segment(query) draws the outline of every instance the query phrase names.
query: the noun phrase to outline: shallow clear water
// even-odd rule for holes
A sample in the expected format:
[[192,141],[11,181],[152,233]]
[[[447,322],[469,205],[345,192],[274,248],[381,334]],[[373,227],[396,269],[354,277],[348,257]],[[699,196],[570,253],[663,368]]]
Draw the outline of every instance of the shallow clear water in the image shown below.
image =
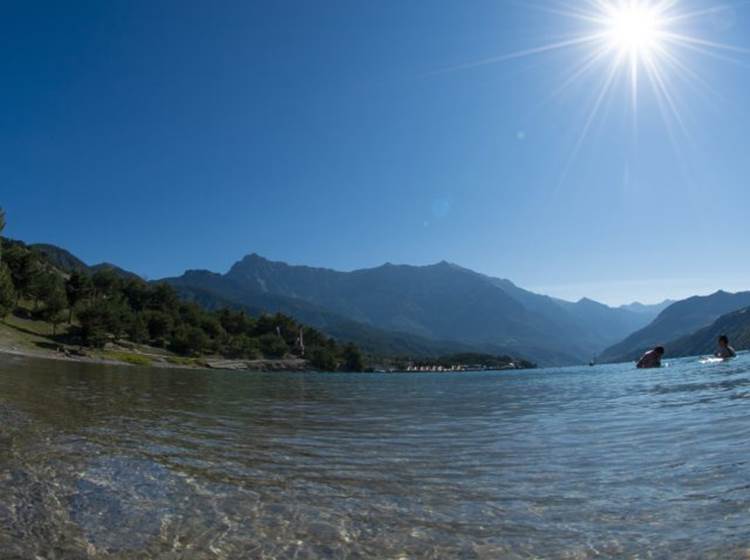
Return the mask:
[[411,375],[273,375],[182,371],[153,371],[37,361],[0,356],[0,558],[602,558],[750,558],[750,355],[728,364],[704,366],[693,360],[675,361],[660,371],[637,371],[631,365],[510,373]]

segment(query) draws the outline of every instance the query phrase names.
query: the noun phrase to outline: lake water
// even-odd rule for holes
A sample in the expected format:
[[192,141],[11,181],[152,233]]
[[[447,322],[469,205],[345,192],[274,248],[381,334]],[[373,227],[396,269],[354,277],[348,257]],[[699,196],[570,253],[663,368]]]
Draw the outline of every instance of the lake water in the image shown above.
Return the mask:
[[675,361],[660,371],[637,371],[630,365],[504,373],[412,375],[248,374],[104,367],[0,357],[0,558],[378,558],[502,559],[525,558],[750,558],[750,355],[730,363],[703,367],[694,360]]

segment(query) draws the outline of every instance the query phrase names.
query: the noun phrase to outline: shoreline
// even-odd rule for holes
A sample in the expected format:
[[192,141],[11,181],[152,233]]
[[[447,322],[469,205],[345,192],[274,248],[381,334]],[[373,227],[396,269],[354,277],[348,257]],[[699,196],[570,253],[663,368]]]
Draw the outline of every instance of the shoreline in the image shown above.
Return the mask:
[[[166,370],[216,371],[243,373],[322,373],[307,366],[307,362],[302,359],[293,359],[271,360],[266,359],[252,360],[235,360],[219,358],[195,358],[193,363],[170,363],[166,358],[162,360],[152,360],[147,364],[141,364],[113,359],[101,356],[64,354],[56,351],[51,351],[24,349],[11,345],[0,344],[0,357],[5,356],[61,362],[107,366],[130,367],[135,367],[143,369]],[[469,373],[521,371],[516,368],[506,368],[502,369],[477,369],[432,371],[404,370],[374,371],[369,373],[384,373],[390,375],[456,374]],[[134,354],[149,358],[154,358],[154,355]]]
[[110,341],[102,348],[89,348],[56,340],[47,332],[49,324],[15,318],[10,320],[0,321],[0,355],[106,366],[133,366],[145,368],[164,369],[217,370],[242,372],[308,372],[317,371],[309,365],[307,360],[295,357],[288,357],[281,359],[231,359],[215,355],[205,355],[197,357],[184,357],[157,347],[123,341]]
[[198,367],[185,364],[184,365],[158,361],[142,365],[108,358],[99,356],[66,354],[53,351],[22,349],[17,347],[0,345],[0,355],[73,363],[80,363],[98,365],[118,366],[163,369],[212,369],[207,367]]
[[59,351],[23,348],[19,345],[0,343],[0,355],[62,362],[109,366],[136,367],[150,369],[187,369],[192,370],[215,371],[255,372],[259,373],[272,372],[312,372],[317,371],[308,367],[306,360],[298,359],[266,360],[231,360],[215,357],[198,358],[182,361],[169,362],[170,357],[138,353],[131,354],[147,359],[149,363],[140,363],[87,354],[83,355],[72,354],[66,347],[67,354]]
[[[106,366],[131,366],[158,370],[175,369],[256,373],[313,373],[321,371],[311,367],[306,359],[295,357],[279,359],[234,359],[217,356],[183,357],[160,348],[123,341],[107,343],[104,348],[98,349],[69,344],[55,340],[37,328],[32,331],[29,324],[15,325],[0,321],[0,355],[24,358]],[[527,368],[519,368],[517,364],[513,363],[500,367],[492,368],[475,365],[458,368],[447,368],[436,365],[397,369],[372,369],[370,373],[402,374],[441,374],[504,371],[513,371]]]

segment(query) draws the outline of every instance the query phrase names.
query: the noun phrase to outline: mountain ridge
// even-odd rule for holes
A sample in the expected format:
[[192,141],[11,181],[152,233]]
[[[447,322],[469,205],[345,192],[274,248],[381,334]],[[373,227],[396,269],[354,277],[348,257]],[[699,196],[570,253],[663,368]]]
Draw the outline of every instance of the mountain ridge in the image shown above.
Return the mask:
[[[564,365],[587,362],[593,354],[647,323],[650,315],[632,313],[583,298],[581,302],[566,302],[525,290],[509,280],[491,277],[446,261],[420,266],[386,263],[380,266],[344,272],[329,268],[290,264],[265,258],[256,253],[250,253],[232,265],[227,273],[197,278],[193,272],[164,280],[185,290],[191,288],[207,289],[218,297],[229,294],[235,303],[249,307],[267,305],[269,296],[275,297],[273,305],[299,305],[303,302],[323,313],[383,332],[399,333],[425,340],[446,341],[483,350],[500,348],[521,354],[543,364]],[[612,326],[605,324],[607,315],[611,318]]]
[[48,261],[61,270],[69,273],[76,272],[84,272],[93,273],[103,270],[112,270],[122,278],[133,278],[142,279],[139,275],[121,268],[116,265],[106,262],[99,263],[94,265],[89,265],[69,251],[56,245],[44,243],[29,244],[29,247],[43,255]]
[[[340,339],[354,342],[373,353],[406,354],[434,356],[450,352],[485,352],[515,354],[545,365],[569,365],[588,362],[591,357],[648,324],[657,306],[638,305],[638,311],[630,311],[627,306],[611,307],[586,297],[572,302],[525,290],[509,280],[486,275],[445,260],[433,264],[415,265],[386,263],[373,267],[344,272],[330,268],[291,264],[271,260],[253,252],[236,261],[225,274],[198,269],[188,270],[179,276],[155,281],[171,283],[184,298],[197,300],[208,307],[228,304],[254,313],[277,312],[287,313]],[[84,270],[90,272],[110,267],[123,277],[138,276],[110,264],[88,265],[64,249],[48,244],[37,244],[33,247],[67,271]]]

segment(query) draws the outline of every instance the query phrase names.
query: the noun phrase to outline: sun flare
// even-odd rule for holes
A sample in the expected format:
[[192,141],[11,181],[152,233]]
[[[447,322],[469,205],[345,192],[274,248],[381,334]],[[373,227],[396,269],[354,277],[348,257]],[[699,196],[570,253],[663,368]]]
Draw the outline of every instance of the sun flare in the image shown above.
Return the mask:
[[697,64],[701,58],[745,64],[750,56],[748,49],[717,42],[703,35],[723,12],[732,8],[706,0],[543,0],[535,8],[567,22],[559,27],[569,29],[553,42],[451,68],[443,71],[463,70],[533,56],[551,55],[563,51],[575,52],[579,58],[568,58],[569,65],[559,67],[563,77],[560,86],[553,90],[552,96],[558,96],[575,83],[591,83],[588,114],[583,125],[579,141],[572,151],[577,151],[608,99],[621,87],[627,87],[634,124],[641,105],[639,98],[648,95],[650,103],[655,103],[673,139],[680,133],[689,136],[682,114],[689,108],[685,93],[709,96],[716,94],[710,82],[701,77]]
[[604,22],[607,39],[613,48],[631,56],[649,56],[653,51],[661,46],[662,33],[666,28],[666,23],[655,8],[645,5],[632,4],[624,6],[618,6],[610,8]]

